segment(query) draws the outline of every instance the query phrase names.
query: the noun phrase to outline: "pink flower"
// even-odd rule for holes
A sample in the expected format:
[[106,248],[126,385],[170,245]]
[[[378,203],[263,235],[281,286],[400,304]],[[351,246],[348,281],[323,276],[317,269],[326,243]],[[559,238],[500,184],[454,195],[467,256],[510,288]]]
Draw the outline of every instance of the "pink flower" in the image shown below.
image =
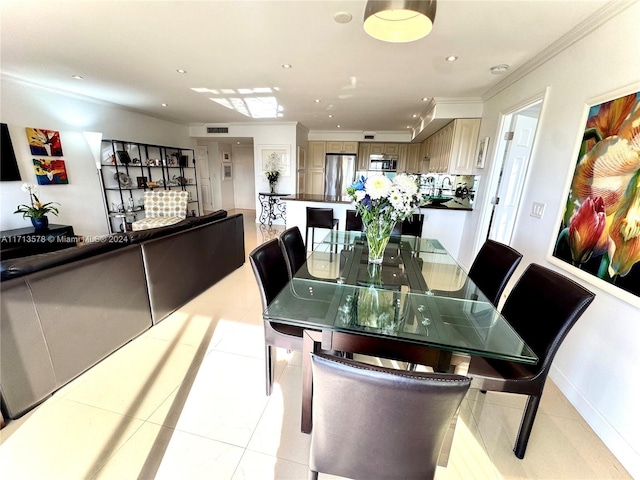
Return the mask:
[[605,228],[606,219],[604,202],[602,197],[588,197],[580,206],[578,210],[572,218],[569,225],[568,240],[573,261],[577,264],[581,264],[587,262],[591,257],[595,251],[602,251],[606,249],[606,243],[602,239]]

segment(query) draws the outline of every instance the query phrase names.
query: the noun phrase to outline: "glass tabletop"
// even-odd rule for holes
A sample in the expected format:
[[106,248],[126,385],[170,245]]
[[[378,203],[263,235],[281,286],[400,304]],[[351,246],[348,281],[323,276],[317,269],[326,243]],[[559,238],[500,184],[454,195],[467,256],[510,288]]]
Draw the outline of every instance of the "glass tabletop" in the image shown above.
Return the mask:
[[531,364],[537,363],[537,357],[437,240],[393,237],[386,249],[382,265],[369,265],[366,243],[358,232],[338,232],[317,247],[309,256],[306,263],[264,312],[265,320],[317,330],[327,330],[376,337],[385,337],[448,351],[465,353]]

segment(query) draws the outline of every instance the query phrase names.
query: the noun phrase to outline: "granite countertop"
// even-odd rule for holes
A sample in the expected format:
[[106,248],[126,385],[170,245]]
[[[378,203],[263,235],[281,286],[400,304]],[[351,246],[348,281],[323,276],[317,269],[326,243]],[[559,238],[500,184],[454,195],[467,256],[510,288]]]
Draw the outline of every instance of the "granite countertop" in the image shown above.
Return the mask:
[[[317,194],[293,194],[280,199],[286,201],[300,201],[324,203],[352,204],[353,202],[349,196],[336,196]],[[472,211],[472,206],[463,203],[459,203],[452,199],[452,200],[439,204],[432,204],[428,203],[419,207],[421,208],[430,209],[451,210]]]

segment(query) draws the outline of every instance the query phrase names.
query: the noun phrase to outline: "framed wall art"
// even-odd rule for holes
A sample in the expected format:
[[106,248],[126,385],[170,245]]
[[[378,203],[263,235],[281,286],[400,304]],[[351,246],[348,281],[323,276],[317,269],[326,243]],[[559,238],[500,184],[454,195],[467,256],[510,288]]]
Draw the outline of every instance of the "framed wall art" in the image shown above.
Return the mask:
[[475,163],[476,168],[484,168],[489,144],[490,137],[486,137],[481,139],[478,145],[476,156],[476,165]]
[[223,151],[222,154],[222,161],[225,162],[231,162],[231,156],[229,152],[227,151]]
[[63,154],[59,132],[50,130],[26,127],[26,133],[30,149],[32,155],[41,156],[63,156]]
[[232,179],[232,163],[228,163],[224,162],[226,163],[222,163],[222,175],[223,181]]
[[65,164],[65,161],[61,159],[57,160],[49,159],[33,159],[34,169],[36,175],[37,183],[40,185],[67,184],[69,183]]
[[263,172],[272,171],[275,169],[280,172],[280,176],[285,177],[290,176],[291,174],[290,146],[286,145],[261,145],[260,148],[262,167]]
[[565,203],[561,209],[557,234],[550,248],[549,261],[623,299],[640,306],[640,160],[640,85],[635,85],[633,89],[601,97],[587,105],[576,148],[575,162],[567,180]]

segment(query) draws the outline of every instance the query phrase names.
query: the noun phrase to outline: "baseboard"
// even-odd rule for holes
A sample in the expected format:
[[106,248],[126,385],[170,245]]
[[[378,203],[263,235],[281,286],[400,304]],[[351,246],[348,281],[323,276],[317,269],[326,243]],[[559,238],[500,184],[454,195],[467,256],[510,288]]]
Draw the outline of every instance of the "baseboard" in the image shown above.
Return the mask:
[[594,431],[612,453],[625,468],[632,478],[640,478],[640,453],[634,450],[627,440],[623,437],[617,431],[562,372],[554,365],[552,365],[549,375],[553,381],[586,422]]

